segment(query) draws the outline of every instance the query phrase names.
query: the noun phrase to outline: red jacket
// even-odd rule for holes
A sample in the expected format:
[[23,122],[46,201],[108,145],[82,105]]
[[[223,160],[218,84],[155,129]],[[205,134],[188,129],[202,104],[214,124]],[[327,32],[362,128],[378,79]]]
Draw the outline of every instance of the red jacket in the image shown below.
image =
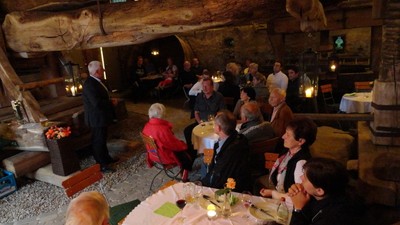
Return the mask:
[[[157,118],[151,118],[148,123],[144,127],[142,133],[153,138],[155,142],[159,149],[159,154],[164,164],[170,164],[174,163],[181,164],[174,154],[174,151],[183,151],[187,150],[187,146],[185,142],[176,138],[172,130],[172,124],[165,120]],[[153,161],[159,161],[154,155],[149,153],[150,149],[146,145],[147,153],[147,163],[149,167],[153,167]]]

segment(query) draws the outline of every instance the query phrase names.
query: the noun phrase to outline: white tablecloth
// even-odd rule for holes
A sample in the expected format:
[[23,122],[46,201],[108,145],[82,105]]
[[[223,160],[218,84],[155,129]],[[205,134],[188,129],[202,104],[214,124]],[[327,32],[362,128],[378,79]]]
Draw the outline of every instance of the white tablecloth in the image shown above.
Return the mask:
[[348,113],[367,113],[371,112],[372,108],[371,107],[372,98],[372,94],[373,93],[370,92],[366,93],[352,93],[346,94],[343,96],[341,100],[339,110]]
[[[208,220],[207,215],[207,210],[203,208],[196,203],[187,204],[182,211],[177,214],[172,218],[170,218],[154,213],[154,211],[167,202],[175,203],[177,199],[182,198],[183,188],[184,183],[178,183],[152,195],[138,205],[134,210],[129,213],[124,222],[123,225],[156,225],[161,224],[165,225],[180,224],[200,224],[198,225],[207,224],[231,225],[236,224],[240,225],[245,224],[258,224],[256,218],[252,216],[246,208],[239,202],[232,207],[232,216],[226,219],[220,216],[212,221]],[[251,200],[253,204],[257,204],[261,202],[264,204],[268,204],[268,209],[275,210],[279,201],[255,196],[251,196]],[[207,187],[202,187],[202,194],[206,194],[213,197],[215,190]],[[291,206],[289,206],[290,218],[291,214]],[[240,197],[238,193],[233,194]]]
[[192,134],[192,142],[194,149],[198,149],[198,154],[204,153],[204,149],[209,149],[214,147],[214,145],[218,140],[218,135],[214,133],[213,122],[206,122],[198,125],[193,129]]

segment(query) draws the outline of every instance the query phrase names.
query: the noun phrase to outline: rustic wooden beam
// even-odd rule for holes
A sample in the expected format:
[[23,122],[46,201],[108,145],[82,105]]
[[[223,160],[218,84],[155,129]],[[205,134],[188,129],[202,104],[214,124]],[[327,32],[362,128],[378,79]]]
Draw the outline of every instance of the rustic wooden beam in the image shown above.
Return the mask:
[[385,10],[385,8],[387,4],[387,0],[372,0],[372,18],[377,19],[381,19]]
[[[322,30],[332,30],[345,29],[365,27],[378,26],[382,26],[382,20],[372,18],[372,7],[364,7],[362,8],[352,8],[340,10],[328,11],[326,13],[327,22],[327,26],[320,29]],[[301,32],[299,24],[299,21],[294,18],[290,17],[286,17],[273,20],[274,33],[294,33]]]
[[84,49],[126,45],[143,43],[155,39],[179,33],[242,22],[248,20],[257,19],[262,11],[266,10],[266,0],[222,0],[218,1],[210,0],[188,0],[184,1],[168,0],[162,1],[152,0],[148,1],[130,2],[118,4],[107,4],[102,6],[102,24],[107,35],[102,34],[99,23],[100,19],[97,8],[92,6],[65,12],[42,12],[36,11],[14,12],[7,14],[3,24],[3,28],[8,47],[17,52],[57,51],[75,49]]
[[18,90],[23,91],[24,91],[40,87],[44,87],[52,84],[63,83],[65,79],[62,77],[58,78],[56,78],[45,80],[32,82],[28,83],[20,84],[16,86]]
[[325,114],[305,113],[295,113],[294,116],[297,117],[307,117],[313,119],[311,120],[331,121],[372,121],[373,119],[373,115],[369,114],[337,114],[339,113],[333,114]]
[[18,99],[22,99],[25,110],[24,116],[26,116],[25,120],[32,122],[38,122],[47,118],[41,113],[39,104],[30,92],[21,92],[17,89],[16,85],[22,85],[23,83],[14,70],[9,61],[4,51],[0,47],[0,78],[7,92],[11,99],[17,100]]
[[49,152],[34,152],[26,151],[13,156],[9,158],[3,160],[2,162],[6,170],[13,172],[16,177],[20,177],[30,172],[32,172],[40,168],[41,167],[50,163],[50,157]]

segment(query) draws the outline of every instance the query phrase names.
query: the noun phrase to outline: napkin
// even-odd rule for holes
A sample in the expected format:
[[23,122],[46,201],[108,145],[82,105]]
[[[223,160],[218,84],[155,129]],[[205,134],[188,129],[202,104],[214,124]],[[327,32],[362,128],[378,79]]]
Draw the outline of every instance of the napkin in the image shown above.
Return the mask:
[[155,213],[163,216],[171,218],[175,216],[180,210],[175,204],[170,202],[169,202],[164,203],[164,204],[154,211]]

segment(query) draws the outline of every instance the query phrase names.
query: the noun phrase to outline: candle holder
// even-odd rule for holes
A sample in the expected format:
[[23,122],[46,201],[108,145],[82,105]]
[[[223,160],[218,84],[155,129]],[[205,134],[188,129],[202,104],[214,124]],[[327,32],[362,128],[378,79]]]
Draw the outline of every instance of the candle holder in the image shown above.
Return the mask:
[[207,216],[209,220],[214,220],[217,216],[217,214],[215,205],[211,204],[210,203],[207,207]]
[[65,72],[65,80],[64,78],[66,94],[68,96],[77,96],[81,94],[83,90],[82,82],[81,80],[79,68],[79,64],[75,64],[71,62],[69,62],[64,64]]

